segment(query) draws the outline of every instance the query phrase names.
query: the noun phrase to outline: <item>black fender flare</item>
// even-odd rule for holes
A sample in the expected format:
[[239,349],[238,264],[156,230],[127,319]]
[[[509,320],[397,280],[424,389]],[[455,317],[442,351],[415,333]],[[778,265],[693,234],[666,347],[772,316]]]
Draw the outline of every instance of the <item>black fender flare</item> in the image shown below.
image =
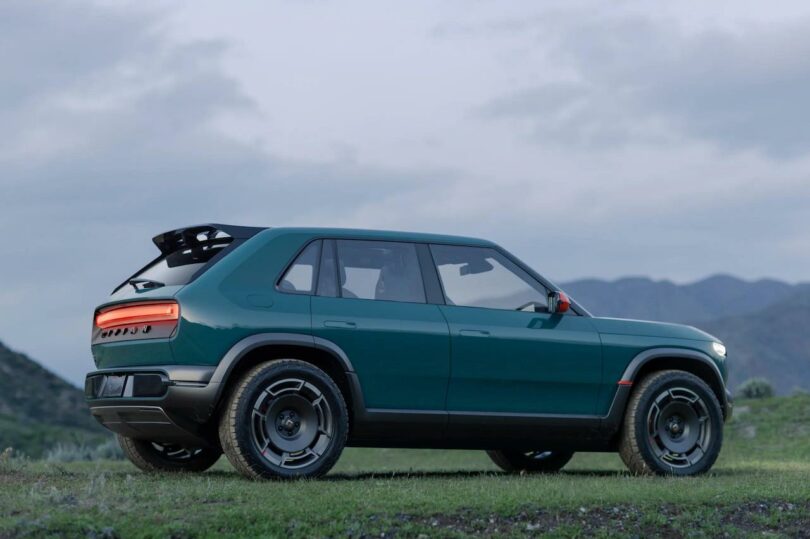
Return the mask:
[[[240,361],[250,352],[260,347],[272,345],[304,346],[328,352],[337,359],[350,381],[349,385],[353,394],[360,389],[351,381],[356,379],[353,366],[345,352],[337,345],[331,341],[308,334],[286,333],[259,333],[244,338],[232,346],[223,357],[216,368],[209,382],[216,390],[215,402],[218,402],[232,373]],[[358,397],[362,403],[362,394]]]
[[653,348],[641,352],[634,357],[624,370],[610,409],[604,420],[604,425],[611,430],[618,430],[622,423],[632,387],[640,370],[651,361],[662,358],[673,359],[682,359],[699,362],[704,365],[709,367],[715,379],[714,381],[721,390],[717,396],[722,408],[723,414],[726,421],[731,417],[732,407],[732,398],[726,386],[719,368],[715,362],[706,354],[696,350],[677,348]]
[[637,374],[643,366],[653,360],[660,358],[685,359],[698,361],[710,367],[715,376],[717,384],[722,388],[726,387],[721,373],[717,365],[707,354],[695,350],[675,348],[655,348],[641,352],[633,358],[626,368],[620,380],[625,381],[634,382]]

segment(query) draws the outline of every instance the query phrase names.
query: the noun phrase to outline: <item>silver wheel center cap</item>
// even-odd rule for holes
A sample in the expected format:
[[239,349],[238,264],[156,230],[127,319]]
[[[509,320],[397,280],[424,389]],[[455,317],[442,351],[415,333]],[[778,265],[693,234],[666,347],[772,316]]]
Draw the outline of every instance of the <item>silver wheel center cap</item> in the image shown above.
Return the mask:
[[681,431],[682,430],[680,422],[678,419],[673,419],[669,424],[669,429],[670,433],[674,435],[678,435]]

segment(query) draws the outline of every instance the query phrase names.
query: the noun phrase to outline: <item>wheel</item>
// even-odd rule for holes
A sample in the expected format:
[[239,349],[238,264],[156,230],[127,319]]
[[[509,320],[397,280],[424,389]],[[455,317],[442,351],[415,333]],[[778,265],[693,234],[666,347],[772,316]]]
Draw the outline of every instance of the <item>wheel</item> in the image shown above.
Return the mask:
[[563,468],[571,459],[574,453],[565,451],[546,451],[540,450],[527,452],[516,450],[494,450],[486,452],[494,463],[507,472],[513,473],[516,472],[545,473],[556,472]]
[[214,465],[223,453],[218,449],[210,448],[192,448],[176,445],[166,444],[129,438],[121,435],[116,435],[118,442],[126,457],[137,467],[143,471],[152,473],[157,472],[202,472]]
[[681,371],[669,370],[654,373],[643,379],[635,389],[629,401],[620,440],[620,456],[630,471],[636,474],[667,474],[685,476],[703,473],[710,469],[719,455],[723,438],[723,416],[718,400],[711,388],[702,380],[693,374]]
[[299,360],[283,359],[261,364],[249,371],[235,386],[224,408],[219,427],[220,440],[226,456],[239,472],[250,478],[288,479],[320,476],[328,472],[338,459],[345,445],[348,431],[348,415],[344,399],[337,385],[325,372],[310,364]]

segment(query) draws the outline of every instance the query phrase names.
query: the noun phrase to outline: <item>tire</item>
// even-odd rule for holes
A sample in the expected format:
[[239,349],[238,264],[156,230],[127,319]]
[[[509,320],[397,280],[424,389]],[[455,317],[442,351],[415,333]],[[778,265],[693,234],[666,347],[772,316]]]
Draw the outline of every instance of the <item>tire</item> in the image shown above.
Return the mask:
[[573,452],[555,451],[532,451],[526,452],[515,450],[493,450],[486,452],[494,463],[506,472],[513,473],[525,472],[532,473],[549,473],[558,472],[570,461],[574,454]]
[[344,398],[336,384],[326,373],[309,363],[292,359],[281,359],[259,364],[238,381],[225,404],[219,426],[219,436],[225,455],[238,472],[251,479],[280,479],[311,478],[322,476],[332,468],[340,456],[346,442],[348,430],[348,414]]
[[120,435],[116,435],[119,444],[126,457],[137,467],[147,473],[168,472],[202,472],[208,469],[216,463],[222,454],[219,449],[209,448],[190,448],[130,438]]
[[722,447],[723,435],[723,417],[720,403],[712,390],[703,380],[688,372],[673,370],[666,370],[654,373],[642,379],[632,394],[628,404],[620,439],[620,456],[630,471],[635,474],[691,476],[707,472],[715,462]]

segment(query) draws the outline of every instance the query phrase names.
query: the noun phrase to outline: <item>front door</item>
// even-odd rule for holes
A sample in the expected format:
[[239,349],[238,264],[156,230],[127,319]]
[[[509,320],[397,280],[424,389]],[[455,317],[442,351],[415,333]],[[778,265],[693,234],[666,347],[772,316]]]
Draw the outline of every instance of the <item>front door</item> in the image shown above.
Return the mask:
[[601,346],[599,337],[588,318],[574,313],[550,314],[543,309],[548,293],[544,286],[495,248],[432,245],[431,249],[445,293],[447,305],[440,307],[451,328],[451,375],[447,398],[447,408],[450,413],[473,414],[477,412],[484,414],[593,415],[596,411],[598,393],[601,382]]

